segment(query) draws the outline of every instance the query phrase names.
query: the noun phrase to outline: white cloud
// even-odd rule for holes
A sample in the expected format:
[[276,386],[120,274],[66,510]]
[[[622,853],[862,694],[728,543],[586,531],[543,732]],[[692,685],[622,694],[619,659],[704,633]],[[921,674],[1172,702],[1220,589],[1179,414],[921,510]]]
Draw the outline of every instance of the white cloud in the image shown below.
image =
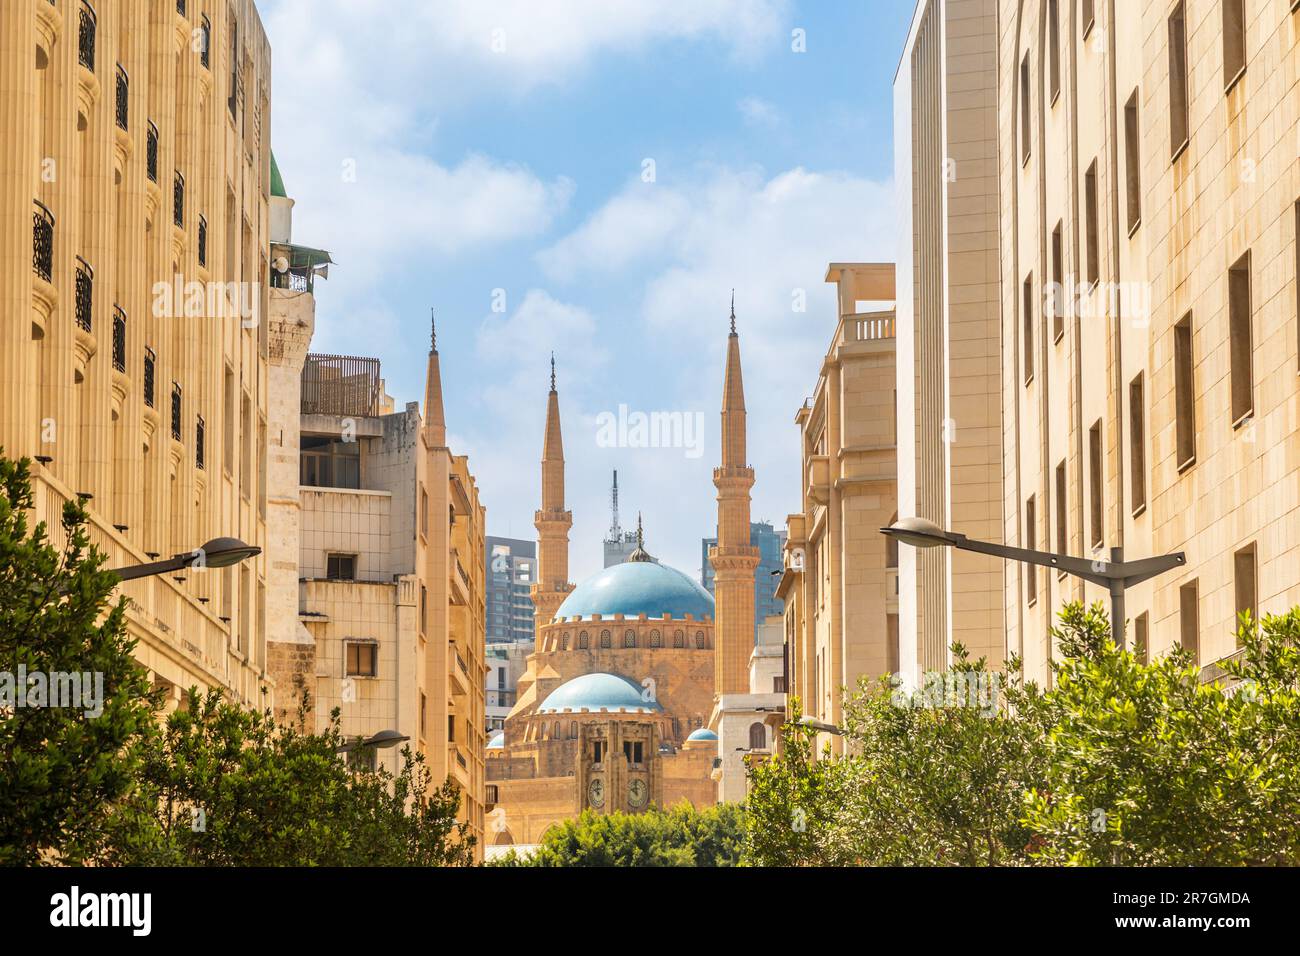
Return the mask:
[[781,115],[775,106],[767,101],[754,96],[742,98],[737,105],[742,116],[749,125],[771,128],[777,126],[781,121]]
[[611,200],[576,230],[539,254],[539,262],[548,275],[560,281],[568,281],[585,272],[598,269],[602,272],[618,271],[639,261],[662,255],[664,246],[690,215],[683,197],[674,192],[662,190],[655,185],[638,182]]

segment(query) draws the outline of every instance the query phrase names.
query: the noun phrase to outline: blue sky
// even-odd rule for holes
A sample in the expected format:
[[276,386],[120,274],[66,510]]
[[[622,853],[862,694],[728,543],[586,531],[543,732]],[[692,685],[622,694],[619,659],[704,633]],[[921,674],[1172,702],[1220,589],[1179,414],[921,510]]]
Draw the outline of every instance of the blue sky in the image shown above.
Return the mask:
[[[338,265],[318,288],[314,350],[378,356],[397,406],[422,399],[429,308],[436,308],[451,445],[472,458],[492,533],[532,538],[550,353],[556,351],[568,466],[568,505],[574,513],[570,570],[577,581],[600,567],[611,468],[619,468],[625,528],[643,511],[650,551],[697,576],[701,537],[712,534],[716,515],[711,470],[718,458],[718,416],[730,290],[733,286],[745,369],[755,516],[779,524],[799,503],[799,449],[793,414],[812,388],[835,322],[833,295],[823,281],[827,262],[893,259],[895,218],[892,188],[892,79],[912,10],[911,2],[754,0],[387,0],[260,0],[273,52],[273,146],[295,207],[295,241],[330,249]],[[599,427],[622,403],[632,412],[676,412],[704,425],[698,448],[610,447]],[[396,30],[383,12],[400,12]]]

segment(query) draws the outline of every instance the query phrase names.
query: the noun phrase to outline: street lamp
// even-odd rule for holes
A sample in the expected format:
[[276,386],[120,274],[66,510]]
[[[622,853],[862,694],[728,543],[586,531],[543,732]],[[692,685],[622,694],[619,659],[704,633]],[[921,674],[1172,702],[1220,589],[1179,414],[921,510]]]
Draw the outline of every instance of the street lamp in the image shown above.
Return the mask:
[[889,527],[880,529],[881,533],[915,547],[949,546],[960,549],[1057,569],[1108,589],[1111,601],[1111,638],[1124,645],[1125,589],[1186,563],[1184,552],[1131,561],[1123,561],[1123,548],[1111,547],[1109,561],[1087,559],[1002,545],[968,538],[963,534],[944,530],[935,523],[919,517],[910,517],[899,520]]
[[200,548],[190,552],[185,552],[164,560],[111,570],[120,580],[124,581],[181,570],[196,565],[216,569],[232,566],[260,553],[261,549],[232,537],[218,537],[209,541]]
[[799,724],[820,732],[829,733],[834,735],[843,736],[846,732],[836,725],[820,721],[805,715],[799,719]]
[[362,747],[372,747],[378,749],[387,749],[410,739],[408,735],[403,735],[398,731],[390,729],[381,731],[368,738],[356,740],[342,745],[336,748],[335,753],[349,753]]

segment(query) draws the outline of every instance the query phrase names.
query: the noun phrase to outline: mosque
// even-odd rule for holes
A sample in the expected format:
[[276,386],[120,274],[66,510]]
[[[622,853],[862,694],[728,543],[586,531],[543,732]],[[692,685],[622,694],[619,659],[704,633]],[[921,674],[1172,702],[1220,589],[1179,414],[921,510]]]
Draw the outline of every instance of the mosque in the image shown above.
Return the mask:
[[541,507],[535,514],[538,542],[537,582],[532,586],[536,646],[518,683],[517,703],[486,748],[487,844],[498,847],[537,844],[549,826],[590,808],[600,812],[637,812],[686,800],[700,809],[717,802],[720,759],[719,724],[722,695],[747,692],[750,655],[754,648],[754,569],[760,557],[749,541],[752,470],[747,464],[743,389],[733,301],[722,401],[722,462],[713,470],[718,503],[718,544],[711,552],[717,601],[690,576],[651,557],[639,521],[637,547],[626,562],[608,567],[575,587],[568,579],[568,538],[573,516],[565,507],[565,477],[559,401],[553,361],[541,469]]

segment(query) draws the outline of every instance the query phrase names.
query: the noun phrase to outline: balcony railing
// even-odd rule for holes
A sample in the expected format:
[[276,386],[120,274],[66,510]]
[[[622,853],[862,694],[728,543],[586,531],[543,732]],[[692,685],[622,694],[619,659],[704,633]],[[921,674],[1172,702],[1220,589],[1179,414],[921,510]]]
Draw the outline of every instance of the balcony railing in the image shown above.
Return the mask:
[[95,71],[96,50],[97,16],[94,9],[87,0],[82,0],[79,19],[78,46],[78,55],[80,64],[91,72]]
[[55,217],[49,209],[38,200],[34,200],[33,225],[33,269],[37,276],[48,282],[52,280]]
[[379,411],[380,387],[380,361],[375,358],[321,354],[309,354],[303,367],[302,382],[301,413],[364,417],[377,415]]
[[182,441],[182,390],[180,384],[173,381],[171,397],[171,433],[173,440]]
[[94,269],[79,255],[76,259],[75,306],[75,314],[77,325],[87,332],[91,332],[93,328],[93,319],[92,315],[93,299]]
[[197,246],[198,262],[200,266],[206,268],[207,264],[207,249],[208,227],[207,221],[205,217],[200,214],[198,225],[198,241]]
[[148,126],[146,146],[146,168],[149,181],[158,184],[159,170],[159,132],[157,126],[150,120]]
[[145,405],[150,408],[156,408],[155,394],[156,354],[152,348],[146,346],[144,364],[143,387]]
[[201,66],[206,69],[210,69],[210,59],[211,37],[212,34],[210,21],[205,14],[201,20],[201,37],[200,62]]
[[184,17],[187,13],[187,4],[186,0],[176,0],[176,5],[177,13]]
[[113,367],[116,371],[125,373],[126,367],[126,313],[118,306],[114,306],[113,316],[112,359]]
[[174,184],[174,215],[173,219],[175,226],[183,228],[185,217],[185,179],[181,171],[175,171]]
[[129,129],[129,76],[126,70],[118,63],[116,70],[116,121],[119,128],[125,131]]
[[196,467],[201,470],[205,469],[205,422],[202,415],[198,415],[196,422],[196,432],[195,463]]

